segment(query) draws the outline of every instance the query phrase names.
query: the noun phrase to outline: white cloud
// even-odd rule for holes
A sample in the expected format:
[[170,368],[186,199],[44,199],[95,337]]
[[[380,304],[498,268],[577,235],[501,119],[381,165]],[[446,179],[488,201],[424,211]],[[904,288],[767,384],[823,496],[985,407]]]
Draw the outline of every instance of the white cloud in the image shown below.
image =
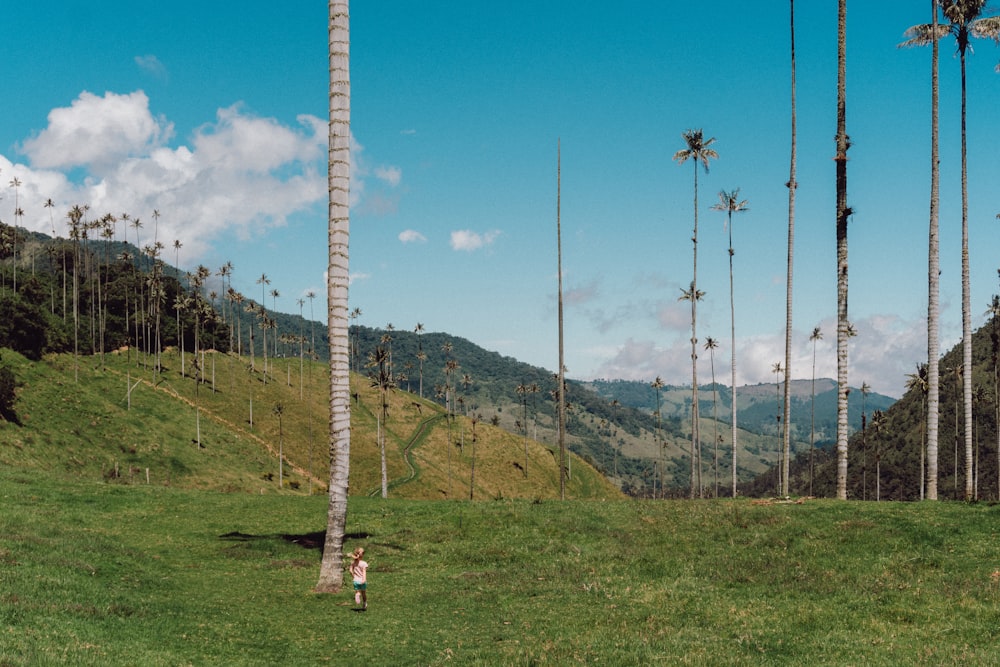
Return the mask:
[[407,229],[400,233],[398,237],[401,242],[406,243],[423,243],[427,240],[425,236],[416,230]]
[[[182,241],[188,261],[194,262],[222,232],[232,229],[243,238],[263,228],[284,226],[288,216],[319,204],[327,195],[325,170],[327,131],[326,121],[309,115],[298,116],[296,126],[286,126],[274,119],[255,117],[236,105],[218,111],[215,122],[201,125],[186,144],[172,148],[163,144],[173,131],[171,124],[150,114],[148,98],[140,91],[125,95],[110,93],[100,97],[84,92],[67,108],[54,109],[48,116],[49,126],[21,145],[32,166],[12,165],[4,173],[18,174],[24,184],[25,201],[41,202],[53,198],[58,232],[65,235],[64,213],[73,204],[88,204],[93,215],[128,213],[143,220],[139,245],[148,244],[155,232],[162,242]],[[52,233],[48,210],[28,205],[24,224],[33,230]],[[154,229],[151,213],[156,209],[162,214]],[[138,242],[129,229],[129,242]]]
[[241,112],[240,104],[218,110],[216,123],[204,125],[196,131],[193,141],[195,153],[199,156],[199,160],[206,168],[261,173],[284,167],[293,162],[309,162],[318,160],[325,155],[328,137],[318,133],[319,126],[307,116],[299,116],[298,121],[310,131],[305,133],[283,126],[275,120],[254,117]]
[[134,61],[140,69],[160,79],[167,79],[167,72],[166,68],[160,60],[154,55],[135,56]]
[[450,246],[457,251],[473,251],[492,244],[501,233],[497,230],[488,232],[481,234],[468,230],[456,230],[451,233]]
[[400,168],[392,166],[379,166],[374,171],[374,175],[381,181],[387,184],[391,187],[397,187],[401,181],[402,173]]
[[174,127],[163,118],[154,118],[149,109],[148,98],[141,90],[123,96],[109,92],[100,97],[85,91],[68,107],[53,109],[48,116],[48,127],[36,136],[25,141],[21,147],[35,168],[70,168],[83,165],[100,171],[127,157],[144,154],[170,139]]

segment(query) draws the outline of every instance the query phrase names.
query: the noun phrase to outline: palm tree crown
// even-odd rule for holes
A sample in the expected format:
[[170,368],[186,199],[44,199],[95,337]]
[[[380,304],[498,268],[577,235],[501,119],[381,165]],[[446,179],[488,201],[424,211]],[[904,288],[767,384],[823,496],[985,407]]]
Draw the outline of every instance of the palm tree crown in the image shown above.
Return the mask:
[[696,163],[701,163],[707,173],[709,166],[709,159],[718,159],[718,153],[709,147],[715,142],[715,138],[704,139],[702,128],[695,130],[687,130],[682,133],[682,137],[687,145],[687,148],[678,151],[673,155],[673,160],[681,164],[685,163],[688,159],[694,159]]

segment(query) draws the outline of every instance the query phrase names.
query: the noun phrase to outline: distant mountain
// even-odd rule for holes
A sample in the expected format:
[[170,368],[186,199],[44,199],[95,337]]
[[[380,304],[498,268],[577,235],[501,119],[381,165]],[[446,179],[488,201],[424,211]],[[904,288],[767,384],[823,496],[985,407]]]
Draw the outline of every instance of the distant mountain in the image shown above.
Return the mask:
[[[822,442],[836,438],[837,382],[827,378],[817,378],[815,384],[815,407],[812,401],[812,380],[793,380],[790,385],[791,421],[795,439],[809,440],[814,422],[817,441]],[[753,433],[773,435],[776,431],[777,417],[783,413],[783,386],[771,382],[737,387],[738,425]],[[617,400],[621,403],[651,413],[656,410],[656,393],[649,383],[623,380],[595,380],[582,384],[608,400]],[[720,421],[731,423],[731,390],[723,384],[715,384],[716,397],[713,401],[713,385],[707,384],[699,388],[699,410],[701,415],[707,417],[717,413]],[[870,413],[874,410],[886,410],[895,402],[893,398],[870,391],[865,397],[858,388],[852,388],[848,400],[848,418],[852,431],[860,427],[862,411]],[[668,386],[660,389],[661,412],[665,418],[687,418],[690,407],[691,386]]]

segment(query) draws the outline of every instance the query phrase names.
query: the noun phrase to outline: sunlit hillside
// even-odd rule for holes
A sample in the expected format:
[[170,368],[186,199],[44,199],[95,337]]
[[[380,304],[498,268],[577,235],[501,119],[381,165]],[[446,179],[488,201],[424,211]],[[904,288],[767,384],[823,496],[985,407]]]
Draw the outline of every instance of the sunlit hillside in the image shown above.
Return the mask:
[[[30,474],[53,473],[125,483],[169,484],[232,491],[277,492],[279,475],[285,492],[320,493],[326,489],[328,434],[328,370],[324,364],[294,358],[254,359],[213,352],[200,354],[196,370],[193,354],[170,349],[161,356],[161,371],[154,373],[155,358],[126,349],[100,356],[49,355],[37,363],[5,350],[2,359],[18,379],[16,414],[21,425],[0,421],[0,462]],[[352,379],[351,494],[379,495],[382,481],[378,433],[385,429],[387,486],[390,497],[476,499],[505,497],[550,498],[559,496],[557,460],[553,448],[513,435],[473,415],[448,418],[442,406],[400,390],[388,391],[388,421],[381,425],[378,393],[363,376]],[[621,494],[589,465],[574,457],[565,495],[574,498],[612,498]]]

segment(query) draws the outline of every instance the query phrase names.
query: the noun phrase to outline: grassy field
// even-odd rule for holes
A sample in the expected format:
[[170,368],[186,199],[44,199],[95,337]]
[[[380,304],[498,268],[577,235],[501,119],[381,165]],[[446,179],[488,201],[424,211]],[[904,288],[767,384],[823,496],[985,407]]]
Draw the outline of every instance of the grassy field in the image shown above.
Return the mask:
[[326,502],[323,496],[235,493],[161,486],[62,481],[9,468],[0,472],[0,665],[254,665],[299,664],[428,665],[642,664],[737,665],[994,665],[1000,663],[1000,556],[996,553],[1000,507],[946,503],[909,504],[808,501],[801,504],[761,504],[751,500],[684,501],[427,501],[354,497],[351,501],[345,550],[364,545],[370,565],[370,610],[355,612],[351,593],[316,595]]

